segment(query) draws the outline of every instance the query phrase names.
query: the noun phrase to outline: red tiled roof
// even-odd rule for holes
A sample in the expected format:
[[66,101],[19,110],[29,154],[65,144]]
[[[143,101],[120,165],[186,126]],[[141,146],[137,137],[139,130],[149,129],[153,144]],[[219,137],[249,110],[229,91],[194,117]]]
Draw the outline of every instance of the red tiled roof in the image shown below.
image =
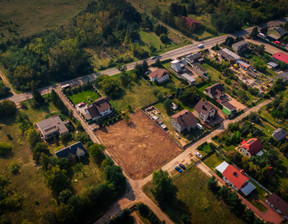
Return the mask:
[[273,55],[273,59],[274,58],[278,60],[286,63],[287,65],[288,63],[288,55],[287,55],[283,53],[279,52],[280,53],[276,53]]
[[256,138],[252,138],[247,141],[244,140],[240,143],[240,147],[244,148],[252,155],[250,156],[255,156],[257,153],[261,151],[263,147],[262,146],[261,142]]
[[159,79],[161,79],[164,75],[168,75],[170,73],[165,69],[159,69],[149,74],[149,76],[153,78],[156,77]]
[[249,178],[242,174],[237,168],[232,165],[229,165],[224,171],[222,174],[225,178],[231,182],[236,188],[240,189],[247,180],[249,180]]
[[184,15],[184,17],[188,26],[192,26],[192,24],[200,24],[200,22],[196,20],[189,17],[185,17]]

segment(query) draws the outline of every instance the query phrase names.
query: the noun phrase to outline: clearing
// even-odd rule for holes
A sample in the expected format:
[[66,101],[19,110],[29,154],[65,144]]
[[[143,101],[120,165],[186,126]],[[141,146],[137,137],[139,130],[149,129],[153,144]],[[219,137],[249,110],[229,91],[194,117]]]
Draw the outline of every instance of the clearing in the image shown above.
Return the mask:
[[130,118],[129,123],[125,122],[124,120],[100,130],[96,132],[97,137],[103,142],[112,158],[116,160],[118,165],[122,167],[125,173],[133,179],[140,179],[146,176],[182,152],[182,149],[153,122],[145,115],[143,111],[139,110],[134,114],[130,114]]
[[75,94],[69,95],[68,97],[72,102],[75,106],[76,105],[82,102],[86,102],[89,105],[97,99],[99,98],[98,94],[93,90],[85,90],[87,91],[82,91]]

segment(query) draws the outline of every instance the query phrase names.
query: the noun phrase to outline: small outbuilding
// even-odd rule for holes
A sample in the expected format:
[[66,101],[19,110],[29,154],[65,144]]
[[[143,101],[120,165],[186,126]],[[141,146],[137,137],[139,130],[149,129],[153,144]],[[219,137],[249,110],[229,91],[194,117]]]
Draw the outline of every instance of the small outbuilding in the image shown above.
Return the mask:
[[286,138],[287,134],[285,130],[281,128],[277,128],[277,129],[273,131],[272,136],[273,136],[275,140],[280,141],[284,140]]

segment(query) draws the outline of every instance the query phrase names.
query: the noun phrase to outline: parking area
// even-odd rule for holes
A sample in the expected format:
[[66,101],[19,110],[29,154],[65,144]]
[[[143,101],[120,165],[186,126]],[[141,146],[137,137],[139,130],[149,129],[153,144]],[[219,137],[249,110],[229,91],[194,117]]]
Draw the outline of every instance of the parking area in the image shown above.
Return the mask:
[[121,121],[115,124],[99,130],[95,132],[100,141],[104,143],[108,152],[113,158],[123,169],[127,175],[134,179],[140,179],[148,175],[172,159],[183,151],[173,140],[152,121],[147,117],[143,111],[139,110],[135,113],[130,115],[129,121]]

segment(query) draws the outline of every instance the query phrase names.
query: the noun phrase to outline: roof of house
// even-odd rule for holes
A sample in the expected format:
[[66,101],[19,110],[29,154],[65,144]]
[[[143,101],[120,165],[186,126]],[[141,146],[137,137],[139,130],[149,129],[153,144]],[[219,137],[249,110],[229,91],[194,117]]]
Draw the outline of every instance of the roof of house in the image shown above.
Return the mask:
[[284,82],[288,81],[288,72],[284,72],[280,74],[273,78],[274,80],[282,78],[283,79],[283,83]]
[[230,60],[239,60],[240,58],[240,56],[231,51],[226,48],[221,50],[220,50],[217,52],[223,56],[221,57],[224,57]]
[[229,164],[225,170],[223,171],[222,175],[233,184],[236,188],[240,189],[247,180],[249,180],[249,178],[241,173],[237,168],[232,165]]
[[76,142],[76,143],[65,148],[56,152],[55,151],[55,155],[59,158],[67,158],[71,155],[73,155],[79,157],[80,157],[82,152],[85,152],[85,155],[87,152],[85,148],[81,142],[79,141],[80,142]]
[[284,139],[285,137],[286,139],[287,134],[285,130],[281,128],[277,128],[277,129],[273,131],[272,135],[276,140],[280,141]]
[[48,135],[57,132],[58,130],[60,134],[64,133],[69,132],[68,128],[66,127],[64,122],[61,120],[59,116],[56,115],[41,121],[37,123],[38,128],[39,128],[43,135]]
[[169,72],[165,69],[158,69],[153,72],[149,74],[149,77],[155,78],[156,76],[159,80],[160,79],[164,76],[167,75],[169,75]]
[[193,62],[194,60],[202,58],[201,54],[199,53],[194,53],[196,54],[191,54],[186,57],[190,62]]
[[109,103],[109,99],[106,97],[102,97],[96,100],[87,108],[87,112],[89,113],[92,118],[100,116],[100,113],[110,108],[111,108],[111,104]]
[[285,36],[287,33],[282,27],[277,27],[273,28],[281,35],[281,37]]
[[275,68],[279,65],[274,62],[268,62],[267,65],[273,67],[271,68]]
[[281,211],[281,213],[287,217],[288,217],[288,203],[284,201],[284,200],[274,193],[272,193],[267,199],[268,202],[272,204],[275,208]]
[[237,63],[244,67],[248,68],[249,66],[250,68],[250,64],[247,63],[241,60],[240,59]]
[[234,48],[237,49],[238,49],[244,46],[248,45],[249,44],[245,41],[244,40],[237,42],[232,45],[233,50]]
[[214,105],[207,101],[203,101],[202,98],[197,104],[195,107],[195,109],[198,113],[207,114],[212,110],[213,110],[213,109],[217,111],[216,107]]
[[202,24],[200,22],[192,18],[183,16],[185,19],[188,26],[191,26],[193,24]]
[[180,76],[183,78],[192,83],[196,81],[193,77],[186,73],[184,73]]
[[231,111],[237,110],[236,109],[236,107],[231,104],[227,101],[222,101],[222,103],[221,104],[225,107]]
[[222,95],[224,91],[225,90],[223,85],[221,83],[217,83],[213,85],[208,87],[204,90],[204,92],[208,92],[207,93],[212,95],[213,97],[222,96]]
[[216,167],[214,168],[222,174],[226,169],[229,165],[225,160],[224,162],[223,162]]
[[252,138],[247,141],[243,140],[240,144],[239,147],[244,148],[252,155],[250,156],[255,156],[258,152],[262,150],[263,146],[262,148],[262,143],[256,138]]
[[186,109],[183,110],[171,116],[171,118],[177,122],[181,127],[190,128],[198,123],[198,121],[196,117],[189,111]]
[[274,34],[270,34],[266,36],[269,38],[269,37],[275,40],[281,39],[279,38],[280,37]]
[[245,195],[248,196],[252,191],[256,189],[256,187],[249,181],[245,186],[241,188],[241,192]]
[[283,53],[280,52],[278,53],[273,54],[273,58],[277,59],[278,60],[286,63],[287,65],[288,63],[288,55],[287,55]]

